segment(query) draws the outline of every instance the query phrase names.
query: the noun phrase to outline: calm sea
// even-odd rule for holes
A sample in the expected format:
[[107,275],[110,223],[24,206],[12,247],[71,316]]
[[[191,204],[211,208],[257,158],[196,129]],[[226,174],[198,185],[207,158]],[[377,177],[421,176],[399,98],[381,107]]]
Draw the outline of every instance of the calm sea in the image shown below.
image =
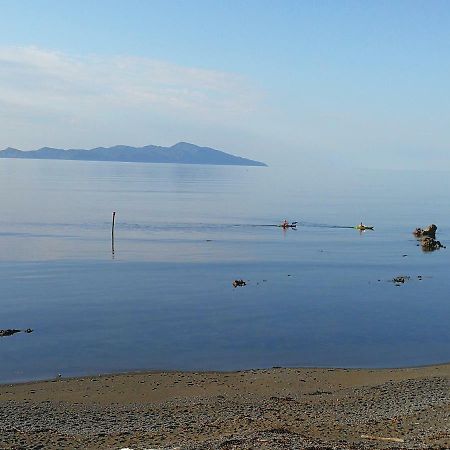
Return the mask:
[[[446,362],[450,360],[450,179],[447,173],[358,170],[335,171],[321,167],[243,167],[16,160],[0,160],[0,328],[34,329],[33,333],[0,338],[0,382],[149,369],[228,370],[282,366],[390,367]],[[438,226],[438,237],[449,248],[423,254],[411,232],[415,227],[435,222]],[[285,219],[299,222],[298,229],[284,231],[274,225]],[[361,233],[351,227],[362,220],[376,229]],[[111,243],[111,213],[117,211],[113,253]],[[412,278],[399,287],[389,280],[401,274]],[[232,288],[235,278],[247,281],[246,287]]]

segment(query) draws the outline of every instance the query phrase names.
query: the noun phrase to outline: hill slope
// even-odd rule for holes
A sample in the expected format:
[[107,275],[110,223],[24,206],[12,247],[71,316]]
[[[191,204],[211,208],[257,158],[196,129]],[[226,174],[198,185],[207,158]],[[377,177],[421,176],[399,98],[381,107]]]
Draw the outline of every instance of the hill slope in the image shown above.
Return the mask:
[[106,148],[100,147],[88,150],[80,149],[71,149],[65,150],[46,147],[32,151],[23,151],[12,148],[8,148],[0,152],[0,158],[52,159],[65,160],[104,161],[130,162],[161,163],[200,164],[225,165],[258,166],[267,166],[264,163],[236,156],[214,149],[207,147],[201,147],[185,142],[181,142],[169,147],[165,147],[150,145],[142,147],[133,147],[121,145]]

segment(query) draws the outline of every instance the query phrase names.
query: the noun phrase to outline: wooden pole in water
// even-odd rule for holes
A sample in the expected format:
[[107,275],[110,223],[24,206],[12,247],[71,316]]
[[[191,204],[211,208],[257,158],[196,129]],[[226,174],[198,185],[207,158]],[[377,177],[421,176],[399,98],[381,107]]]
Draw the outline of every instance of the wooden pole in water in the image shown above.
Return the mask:
[[111,233],[112,241],[112,254],[114,258],[114,236],[115,218],[116,213],[115,210],[112,214],[112,235]]

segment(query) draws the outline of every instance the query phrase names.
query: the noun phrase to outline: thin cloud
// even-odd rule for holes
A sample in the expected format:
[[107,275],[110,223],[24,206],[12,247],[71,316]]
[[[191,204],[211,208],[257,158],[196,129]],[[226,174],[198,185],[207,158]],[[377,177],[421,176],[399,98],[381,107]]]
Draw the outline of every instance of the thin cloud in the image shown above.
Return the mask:
[[0,112],[7,113],[5,109],[13,107],[15,111],[22,109],[27,112],[66,114],[74,117],[93,116],[104,111],[117,108],[169,115],[174,114],[178,116],[185,114],[205,121],[219,121],[225,119],[234,119],[238,122],[244,117],[258,109],[262,95],[249,81],[236,74],[177,65],[172,63],[145,58],[122,56],[79,56],[33,47],[0,47]]

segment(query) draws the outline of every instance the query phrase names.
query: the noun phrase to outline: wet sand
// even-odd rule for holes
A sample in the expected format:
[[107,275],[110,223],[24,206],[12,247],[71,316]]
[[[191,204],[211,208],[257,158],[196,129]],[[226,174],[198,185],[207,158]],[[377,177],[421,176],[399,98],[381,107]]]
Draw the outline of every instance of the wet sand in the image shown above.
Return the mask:
[[372,370],[322,369],[290,369],[278,368],[228,373],[153,372],[99,376],[0,386],[0,449],[7,449],[227,449],[295,449],[450,448],[450,364],[420,368]]

